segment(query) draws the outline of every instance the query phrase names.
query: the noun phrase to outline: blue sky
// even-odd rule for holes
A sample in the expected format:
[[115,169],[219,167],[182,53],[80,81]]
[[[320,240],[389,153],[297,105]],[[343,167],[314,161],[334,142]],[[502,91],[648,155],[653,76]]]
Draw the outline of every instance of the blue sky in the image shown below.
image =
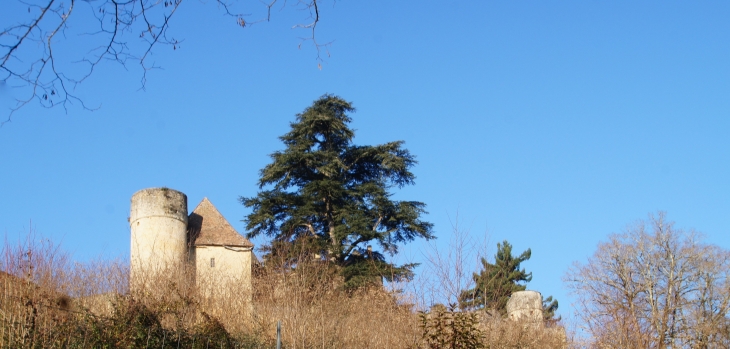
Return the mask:
[[[533,257],[523,266],[534,275],[528,287],[559,298],[563,315],[572,308],[561,278],[572,262],[585,260],[606,236],[661,209],[680,226],[704,232],[706,241],[730,249],[730,21],[730,3],[724,2],[473,1],[373,2],[344,0],[324,3],[317,34],[322,42],[334,40],[320,71],[312,45],[297,47],[305,31],[290,28],[306,20],[306,14],[291,7],[273,11],[272,21],[241,29],[212,2],[185,1],[172,21],[172,34],[185,40],[177,51],[163,46],[154,52],[154,62],[164,68],[150,72],[145,91],[139,91],[141,71],[107,63],[75,91],[91,106],[102,106],[98,111],[22,108],[0,132],[0,230],[12,241],[26,232],[31,221],[39,234],[59,241],[80,260],[129,254],[128,212],[130,195],[143,188],[165,186],[187,193],[190,211],[206,195],[240,232],[247,210],[237,202],[239,196],[255,196],[258,172],[282,146],[277,137],[287,132],[295,115],[324,93],[333,93],[353,102],[358,111],[353,116],[357,144],[376,144],[401,139],[418,160],[416,185],[398,191],[395,198],[425,201],[441,247],[447,246],[455,216],[477,241],[489,240],[492,255],[497,241],[509,240],[517,252],[531,247]],[[406,259],[423,261],[423,245],[417,242],[402,250]],[[258,1],[241,1],[240,10],[258,18],[264,10]],[[6,85],[0,97],[0,107],[7,108],[19,90]],[[64,52],[79,52],[83,37],[68,35]],[[0,14],[1,25],[13,22],[13,14]]]

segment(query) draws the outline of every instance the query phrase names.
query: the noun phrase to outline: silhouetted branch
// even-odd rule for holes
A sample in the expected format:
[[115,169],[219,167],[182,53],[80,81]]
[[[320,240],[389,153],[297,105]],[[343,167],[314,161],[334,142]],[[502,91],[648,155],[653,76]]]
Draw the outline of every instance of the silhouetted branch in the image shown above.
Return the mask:
[[[91,76],[102,62],[109,61],[120,64],[127,70],[129,62],[136,62],[142,68],[141,89],[145,88],[148,71],[159,67],[149,60],[156,46],[165,45],[177,49],[182,41],[168,34],[171,21],[183,0],[17,0],[16,9],[27,7],[28,14],[24,16],[23,11],[11,17],[17,19],[17,23],[12,23],[0,30],[0,82],[22,90],[21,95],[15,99],[15,105],[11,107],[6,120],[0,122],[0,126],[10,121],[15,112],[34,101],[46,108],[62,106],[67,113],[69,104],[78,103],[84,109],[93,111],[74,92],[77,86]],[[66,35],[68,20],[81,21],[84,16],[93,17],[98,24],[98,29],[88,32],[71,34],[84,38],[83,42],[93,46],[100,43],[79,59],[71,60],[55,55],[55,49]],[[312,23],[293,26],[312,30],[312,36],[303,40],[312,40],[317,51],[317,60],[321,63],[320,50],[330,44],[321,45],[316,41],[315,30],[319,19],[318,0],[299,0],[295,6],[309,10]],[[226,16],[234,17],[240,27],[271,20],[271,9],[277,4],[277,0],[266,3],[266,19],[250,22],[244,20],[247,14],[235,13],[231,6],[239,1],[215,0]],[[75,7],[80,2],[89,6],[90,13]],[[286,6],[286,1],[278,1],[282,6]]]

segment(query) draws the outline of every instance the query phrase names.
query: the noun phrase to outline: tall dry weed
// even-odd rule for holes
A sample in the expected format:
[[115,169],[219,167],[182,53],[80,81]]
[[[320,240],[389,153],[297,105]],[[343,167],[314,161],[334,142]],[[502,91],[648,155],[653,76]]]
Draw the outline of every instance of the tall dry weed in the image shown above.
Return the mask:
[[[336,267],[325,261],[300,262],[296,267],[272,264],[257,269],[252,288],[239,280],[221,279],[196,279],[192,269],[167,271],[144,279],[143,286],[130,288],[128,263],[121,260],[98,260],[87,263],[76,263],[55,244],[48,240],[30,236],[17,245],[4,244],[0,256],[0,348],[273,348],[275,344],[275,325],[281,320],[283,348],[435,348],[429,336],[448,336],[455,333],[424,325],[416,310],[424,308],[416,301],[425,297],[409,292],[390,291],[376,282],[370,287],[354,291],[343,286],[344,281]],[[536,331],[525,326],[496,318],[485,318],[481,313],[461,313],[457,322],[472,329],[457,335],[475,348],[565,348],[565,336],[561,330]]]
[[282,321],[283,340],[287,348],[404,348],[415,347],[420,334],[417,325],[417,320],[410,306],[399,300],[399,296],[376,286],[355,291],[348,290],[343,287],[343,281],[334,267],[325,262],[298,266],[295,271],[284,272],[277,268],[267,268],[255,279],[253,304],[254,316],[252,320],[255,332],[269,336],[274,332],[267,332],[278,320]]

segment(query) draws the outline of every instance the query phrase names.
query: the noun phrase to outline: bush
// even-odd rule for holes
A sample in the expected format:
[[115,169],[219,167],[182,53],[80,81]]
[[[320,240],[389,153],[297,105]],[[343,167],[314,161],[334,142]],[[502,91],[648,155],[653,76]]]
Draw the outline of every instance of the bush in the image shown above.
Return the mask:
[[469,312],[455,311],[455,306],[452,305],[448,310],[442,305],[433,307],[430,313],[422,312],[419,315],[421,321],[422,339],[426,348],[433,349],[479,349],[484,348],[484,335],[478,327],[478,321],[477,314],[473,312]]

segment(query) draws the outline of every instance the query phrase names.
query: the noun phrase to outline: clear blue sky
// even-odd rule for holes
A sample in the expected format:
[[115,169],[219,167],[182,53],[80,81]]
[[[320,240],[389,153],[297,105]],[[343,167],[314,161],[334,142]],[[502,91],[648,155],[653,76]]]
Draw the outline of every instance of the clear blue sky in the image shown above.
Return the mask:
[[[353,116],[357,144],[376,144],[401,139],[418,160],[416,185],[397,192],[396,198],[425,201],[441,245],[446,246],[455,215],[478,241],[487,233],[493,255],[495,242],[509,240],[517,252],[531,247],[532,259],[523,266],[535,276],[528,287],[559,298],[563,315],[572,308],[561,278],[572,261],[584,261],[608,235],[660,209],[681,227],[694,228],[706,234],[706,241],[730,249],[730,3],[722,1],[570,1],[548,2],[526,1],[344,1],[324,2],[318,35],[322,41],[334,40],[322,70],[317,69],[316,52],[306,43],[298,50],[299,37],[308,33],[290,28],[307,16],[291,8],[274,12],[272,22],[241,29],[212,2],[185,1],[171,24],[174,35],[185,40],[179,50],[162,47],[155,52],[154,61],[165,69],[150,72],[145,91],[139,91],[140,70],[106,63],[76,91],[89,105],[102,107],[93,113],[78,108],[45,110],[33,105],[21,110],[0,131],[0,230],[12,241],[25,233],[31,220],[38,233],[60,242],[80,260],[101,256],[129,255],[128,211],[131,194],[143,188],[165,186],[187,193],[191,210],[206,195],[241,233],[246,209],[237,202],[238,196],[255,196],[258,171],[269,162],[269,154],[283,147],[277,137],[287,132],[295,115],[324,93],[333,93],[353,102],[358,110]],[[6,85],[0,96],[0,108],[9,107],[14,90]],[[242,12],[262,13],[258,1],[242,1]],[[414,261],[423,260],[419,243],[403,251]],[[68,36],[67,50],[72,53],[79,36]],[[14,14],[4,13],[0,22],[5,27]]]

